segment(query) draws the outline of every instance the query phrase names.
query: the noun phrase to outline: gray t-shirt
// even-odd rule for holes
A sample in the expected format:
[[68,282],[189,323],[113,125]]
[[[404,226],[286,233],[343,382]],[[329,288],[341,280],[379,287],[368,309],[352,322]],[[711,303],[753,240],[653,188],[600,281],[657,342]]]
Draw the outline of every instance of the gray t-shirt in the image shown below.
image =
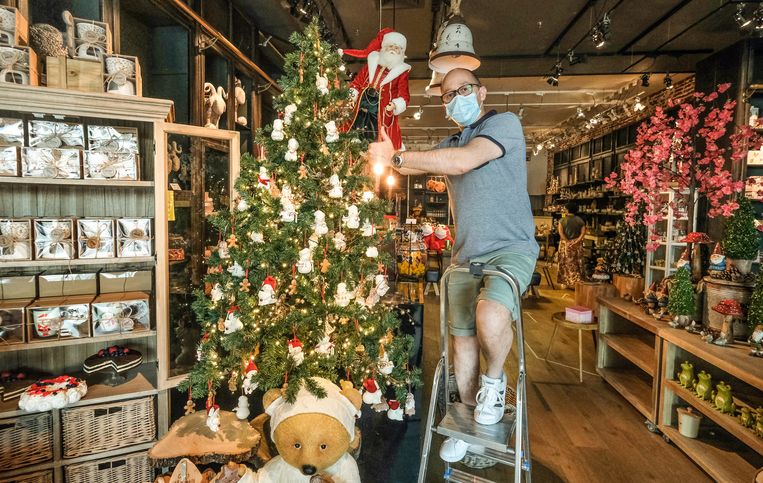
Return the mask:
[[449,175],[446,179],[449,192],[450,206],[456,227],[456,234],[453,252],[453,263],[465,263],[475,257],[484,255],[500,250],[510,250],[537,258],[539,248],[534,236],[534,225],[527,187],[526,152],[523,130],[519,120],[513,113],[498,114],[492,110],[461,132],[442,141],[436,148],[460,147],[477,137],[485,137],[501,148],[503,155],[478,167],[463,175]]

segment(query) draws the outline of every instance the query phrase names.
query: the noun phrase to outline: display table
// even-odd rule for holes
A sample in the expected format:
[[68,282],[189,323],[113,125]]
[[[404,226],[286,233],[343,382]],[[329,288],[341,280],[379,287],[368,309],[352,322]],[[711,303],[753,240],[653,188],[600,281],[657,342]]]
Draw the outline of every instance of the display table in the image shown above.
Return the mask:
[[599,329],[599,324],[595,322],[591,323],[577,323],[566,320],[565,312],[558,312],[553,314],[552,319],[555,325],[548,347],[545,357],[546,362],[555,362],[553,361],[549,361],[549,357],[553,343],[555,339],[557,331],[560,326],[564,328],[576,330],[578,331],[579,360],[579,382],[583,382],[582,351],[582,331],[595,331]]

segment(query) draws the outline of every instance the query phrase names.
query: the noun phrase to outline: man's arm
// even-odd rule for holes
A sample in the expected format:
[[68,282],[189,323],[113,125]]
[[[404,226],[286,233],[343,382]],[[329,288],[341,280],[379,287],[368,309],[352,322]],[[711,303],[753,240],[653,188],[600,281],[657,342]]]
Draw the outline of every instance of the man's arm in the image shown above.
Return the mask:
[[[503,155],[503,149],[491,140],[483,137],[476,137],[463,147],[455,147],[426,151],[406,151],[402,153],[403,161],[403,167],[407,172],[400,170],[401,174],[415,174],[428,173],[440,175],[462,175],[486,163]],[[369,154],[371,163],[386,166],[392,166],[392,157],[396,152],[385,130],[381,130],[382,141],[369,144]]]

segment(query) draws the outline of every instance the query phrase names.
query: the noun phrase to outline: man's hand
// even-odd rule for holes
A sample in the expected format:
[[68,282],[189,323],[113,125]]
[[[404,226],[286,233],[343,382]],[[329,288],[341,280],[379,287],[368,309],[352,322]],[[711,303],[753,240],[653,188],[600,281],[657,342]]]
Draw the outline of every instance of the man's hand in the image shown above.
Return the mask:
[[370,143],[369,145],[368,152],[369,160],[372,166],[379,164],[384,167],[391,166],[392,157],[396,151],[390,139],[387,134],[386,129],[382,126],[381,135],[382,141]]
[[393,102],[389,102],[385,109],[388,112],[393,112],[395,107]]

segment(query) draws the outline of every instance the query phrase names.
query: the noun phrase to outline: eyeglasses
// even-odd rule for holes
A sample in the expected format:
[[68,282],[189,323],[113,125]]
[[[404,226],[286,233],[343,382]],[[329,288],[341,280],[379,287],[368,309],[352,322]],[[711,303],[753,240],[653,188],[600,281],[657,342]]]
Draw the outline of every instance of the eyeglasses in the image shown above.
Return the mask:
[[474,87],[481,87],[481,84],[471,83],[467,83],[455,90],[444,93],[441,98],[443,104],[447,104],[453,100],[457,94],[461,96],[466,96],[472,94],[474,91]]

